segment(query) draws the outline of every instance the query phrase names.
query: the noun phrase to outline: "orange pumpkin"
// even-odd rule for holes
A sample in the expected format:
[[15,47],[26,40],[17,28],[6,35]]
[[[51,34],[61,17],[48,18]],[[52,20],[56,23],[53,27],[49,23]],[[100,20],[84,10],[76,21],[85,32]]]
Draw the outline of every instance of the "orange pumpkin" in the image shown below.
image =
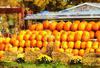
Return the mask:
[[56,36],[56,35],[58,32],[59,31],[55,30],[51,33],[55,36]]
[[22,35],[18,35],[17,38],[19,41],[22,41],[24,36]]
[[59,22],[56,26],[56,29],[59,31],[61,31],[63,28],[65,22],[63,21]]
[[44,29],[48,29],[49,27],[50,22],[47,20],[45,21],[43,21],[43,25]]
[[26,47],[30,47],[31,42],[29,41],[31,40],[27,40],[26,42],[25,40],[25,45]]
[[10,42],[10,38],[8,38],[10,37],[6,38],[2,41],[7,44],[8,43]]
[[32,40],[34,40],[36,37],[36,35],[34,34],[32,34],[29,39]]
[[99,29],[99,24],[98,23],[94,23],[92,27],[92,28],[94,31],[98,31]]
[[86,48],[86,42],[81,42],[81,48],[84,49]]
[[92,30],[92,24],[91,23],[87,23],[85,30],[90,31]]
[[65,32],[61,34],[61,41],[66,41],[68,36],[68,34],[69,33]]
[[61,43],[60,41],[56,41],[55,40],[54,45],[57,49],[60,47]]
[[77,23],[73,23],[71,26],[71,30],[73,31],[77,31],[78,27],[79,24]]
[[83,32],[81,31],[76,31],[75,34],[74,40],[77,41],[81,40]]
[[36,24],[32,24],[34,25],[29,26],[29,30],[33,31],[34,30],[36,29]]
[[100,54],[100,48],[97,48],[96,50],[96,54]]
[[95,49],[99,48],[99,44],[96,40],[96,42],[93,42],[92,48]]
[[39,23],[36,25],[36,30],[38,31],[43,30],[43,24]]
[[77,49],[73,49],[72,52],[75,56],[77,56],[79,52],[79,50]]
[[43,47],[44,47],[48,46],[48,42],[46,41],[43,42]]
[[51,42],[55,40],[55,37],[53,35],[49,35],[51,36],[48,36],[48,42]]
[[19,42],[20,41],[16,40],[13,42],[13,46],[19,47],[17,46],[19,46]]
[[74,41],[75,32],[70,32],[68,35],[68,36],[67,40],[70,41]]
[[85,22],[81,22],[80,24],[79,22],[78,29],[79,30],[84,31],[86,26],[86,23]]
[[48,39],[48,35],[46,35],[42,37],[42,41],[47,41]]
[[95,35],[96,35],[98,41],[100,41],[100,31],[96,31]]
[[61,48],[66,49],[68,48],[67,42],[63,41],[61,44]]
[[61,35],[59,31],[55,36],[55,40],[60,41],[60,40]]
[[0,51],[3,51],[5,48],[5,44],[4,43],[0,43]]
[[86,46],[86,48],[92,48],[93,42],[91,41],[87,41]]
[[90,53],[95,53],[95,49],[91,48],[90,49]]
[[94,35],[95,36],[93,31],[88,32],[90,33],[90,39],[94,39]]
[[65,31],[70,31],[72,23],[69,21],[65,23],[63,28],[64,28]]
[[80,49],[79,52],[79,56],[84,56],[85,52],[84,49]]
[[52,31],[56,29],[57,22],[52,22],[51,24],[50,22],[49,29]]
[[19,42],[19,46],[22,47],[24,47],[25,43],[25,40],[23,40]]
[[32,40],[31,43],[30,41],[31,47],[35,47],[36,45],[36,40]]
[[88,41],[90,39],[90,35],[88,31],[84,31],[82,35],[82,40],[84,41]]
[[76,49],[80,49],[81,43],[81,41],[76,41],[74,47]]
[[37,41],[41,41],[42,39],[42,35],[37,35],[36,38]]
[[74,42],[68,42],[68,48],[69,48],[73,49],[74,47]]
[[30,38],[30,34],[25,34],[24,36],[24,40],[29,40]]
[[42,41],[38,41],[37,40],[36,45],[38,48],[42,48]]

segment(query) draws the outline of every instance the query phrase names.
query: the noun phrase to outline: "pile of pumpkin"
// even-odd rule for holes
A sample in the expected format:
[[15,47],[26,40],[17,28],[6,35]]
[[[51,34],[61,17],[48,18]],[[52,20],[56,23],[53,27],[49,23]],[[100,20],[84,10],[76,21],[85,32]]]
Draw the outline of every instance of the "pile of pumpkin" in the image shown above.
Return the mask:
[[62,52],[64,52],[69,53],[69,52],[76,56],[82,56],[86,53],[100,53],[100,24],[99,20],[98,22],[90,21],[92,22],[82,21],[76,20],[72,22],[68,21],[67,22],[61,21],[60,22],[54,21],[50,21],[46,20],[41,23],[37,23],[30,26],[28,30],[24,30],[20,31],[18,35],[13,35],[10,39],[9,37],[5,38],[0,38],[0,57],[2,57],[2,55],[3,51],[20,52],[24,52],[30,49],[34,50],[35,47],[38,50],[40,50],[47,47],[48,46],[52,43],[53,46],[55,46],[55,51]]

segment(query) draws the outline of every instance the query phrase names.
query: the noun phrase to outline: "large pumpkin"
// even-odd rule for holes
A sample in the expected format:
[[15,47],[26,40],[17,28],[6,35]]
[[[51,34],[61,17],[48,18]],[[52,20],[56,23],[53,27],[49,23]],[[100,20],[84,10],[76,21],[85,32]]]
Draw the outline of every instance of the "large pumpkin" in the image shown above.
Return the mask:
[[33,40],[30,42],[31,46],[31,47],[35,47],[36,46],[36,42],[38,41],[35,40]]
[[76,23],[73,23],[71,26],[71,30],[73,31],[77,31],[78,29],[78,25],[80,24]]
[[92,24],[91,23],[87,23],[86,28],[85,26],[85,30],[90,31],[92,30]]
[[34,30],[36,29],[36,24],[32,24],[34,25],[29,26],[29,30],[33,31]]
[[82,35],[82,39],[83,41],[87,41],[90,40],[90,35],[88,31],[84,31]]
[[86,26],[86,22],[81,22],[80,24],[79,22],[78,29],[79,30],[84,31]]
[[76,41],[74,47],[76,49],[80,49],[81,45],[81,41]]
[[70,41],[74,41],[75,32],[70,32],[68,35],[68,36],[67,40]]
[[70,31],[72,23],[69,21],[65,23],[64,26],[64,30],[66,31]]
[[74,40],[77,41],[81,40],[83,32],[81,31],[76,31],[75,34]]
[[59,31],[61,31],[63,28],[65,22],[63,21],[59,22],[56,26],[56,29]]
[[42,41],[38,41],[37,40],[36,45],[38,48],[42,48],[43,44],[42,46]]
[[63,32],[61,35],[61,41],[66,41],[68,36],[68,33],[67,32]]
[[43,24],[39,23],[36,25],[36,30],[38,31],[43,30]]
[[30,47],[31,42],[29,41],[31,40],[27,40],[26,42],[25,40],[25,45],[26,47]]
[[99,30],[99,23],[94,23],[92,27],[93,30],[95,31]]
[[44,29],[48,29],[49,27],[50,22],[47,20],[45,21],[43,21],[43,25]]
[[55,30],[56,28],[57,22],[54,21],[50,23],[49,28],[51,31]]
[[90,39],[94,39],[95,34],[94,31],[90,31],[89,34],[90,32]]

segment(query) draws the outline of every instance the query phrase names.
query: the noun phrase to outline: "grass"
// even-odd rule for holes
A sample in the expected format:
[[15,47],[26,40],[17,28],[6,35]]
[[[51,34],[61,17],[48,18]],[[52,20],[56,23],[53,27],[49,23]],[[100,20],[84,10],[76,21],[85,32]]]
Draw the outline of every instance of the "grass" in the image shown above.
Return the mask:
[[1,62],[0,64],[0,68],[92,68],[88,66],[89,67],[83,67],[83,66],[79,64],[69,65],[65,65],[60,63],[56,63],[44,64],[37,64],[29,63],[25,63],[19,64],[15,62],[8,62],[10,63],[5,62]]

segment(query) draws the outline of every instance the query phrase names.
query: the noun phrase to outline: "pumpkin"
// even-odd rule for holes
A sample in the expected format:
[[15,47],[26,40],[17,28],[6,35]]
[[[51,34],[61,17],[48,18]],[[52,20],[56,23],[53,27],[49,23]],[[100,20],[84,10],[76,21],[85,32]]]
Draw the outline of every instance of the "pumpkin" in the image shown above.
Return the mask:
[[67,40],[70,41],[74,41],[75,32],[70,32],[68,35],[68,36]]
[[69,21],[65,23],[63,28],[64,28],[65,31],[70,31],[72,23]]
[[19,42],[20,41],[16,40],[13,42],[13,46],[19,47],[17,46],[19,46]]
[[52,31],[56,29],[57,22],[53,21],[51,24],[50,22],[49,29]]
[[30,47],[31,42],[29,41],[31,40],[26,40],[25,42],[25,46],[28,47]]
[[35,47],[36,46],[36,42],[38,41],[35,40],[33,40],[30,42],[31,46],[31,47]]
[[86,23],[85,22],[81,22],[80,24],[79,22],[78,29],[79,30],[84,31],[86,26]]
[[81,43],[81,41],[76,41],[74,45],[75,50],[76,49],[80,49]]
[[69,48],[73,49],[74,47],[74,42],[68,42],[68,48]]
[[24,36],[24,40],[29,40],[30,38],[30,34],[25,34]]
[[41,41],[42,39],[42,35],[37,35],[36,38],[37,41]]
[[43,25],[44,29],[48,29],[49,27],[50,22],[47,20],[45,21],[43,21]]
[[92,24],[91,23],[87,23],[86,28],[85,26],[85,30],[90,31],[92,30]]
[[61,41],[66,41],[68,36],[67,37],[68,33],[67,32],[63,32],[61,35]]
[[95,49],[97,49],[99,47],[99,43],[96,41],[97,42],[93,42],[92,48]]
[[55,36],[55,40],[60,41],[60,40],[61,35],[59,31]]
[[36,30],[38,31],[43,30],[43,24],[39,23],[36,25]]
[[72,52],[74,55],[75,56],[77,56],[79,52],[79,50],[77,49],[73,49]]
[[23,41],[19,41],[19,45],[20,47],[24,47],[25,45],[25,40],[21,40]]
[[99,23],[94,23],[92,27],[92,28],[94,31],[98,31],[99,29]]
[[78,29],[78,25],[80,24],[76,23],[73,23],[71,26],[71,30],[73,31],[77,31]]
[[30,40],[34,40],[36,37],[36,35],[34,34],[32,34],[29,39]]
[[80,49],[79,52],[79,56],[84,56],[85,51],[83,50],[85,49]]
[[87,48],[86,47],[86,42],[81,42],[81,46],[79,46],[83,49]]
[[77,41],[81,40],[83,32],[81,31],[76,31],[75,34],[74,40]]
[[90,39],[90,35],[88,31],[84,31],[82,35],[82,40],[84,41],[88,41]]
[[89,33],[90,35],[90,39],[94,39],[94,35],[95,37],[94,33],[95,35],[94,31],[90,31]]
[[19,41],[22,41],[24,37],[24,35],[18,35],[17,38]]
[[48,46],[48,42],[46,41],[43,42],[43,47],[47,47]]
[[36,45],[38,48],[42,48],[43,44],[42,46],[42,41],[38,41],[37,40]]
[[4,43],[0,43],[0,51],[3,51],[5,48],[5,44]]
[[93,42],[91,41],[87,41],[86,46],[86,48],[92,48]]
[[100,48],[97,48],[96,50],[96,54],[100,54]]
[[51,36],[48,36],[48,42],[50,42],[54,41],[55,37],[53,35],[49,35]]
[[36,29],[36,24],[32,24],[34,25],[29,26],[29,30],[33,31],[34,30]]
[[58,24],[57,22],[56,29],[59,31],[63,30],[63,27],[65,22],[64,21],[60,21]]
[[61,44],[61,48],[66,49],[68,48],[67,42],[65,41],[64,40]]

